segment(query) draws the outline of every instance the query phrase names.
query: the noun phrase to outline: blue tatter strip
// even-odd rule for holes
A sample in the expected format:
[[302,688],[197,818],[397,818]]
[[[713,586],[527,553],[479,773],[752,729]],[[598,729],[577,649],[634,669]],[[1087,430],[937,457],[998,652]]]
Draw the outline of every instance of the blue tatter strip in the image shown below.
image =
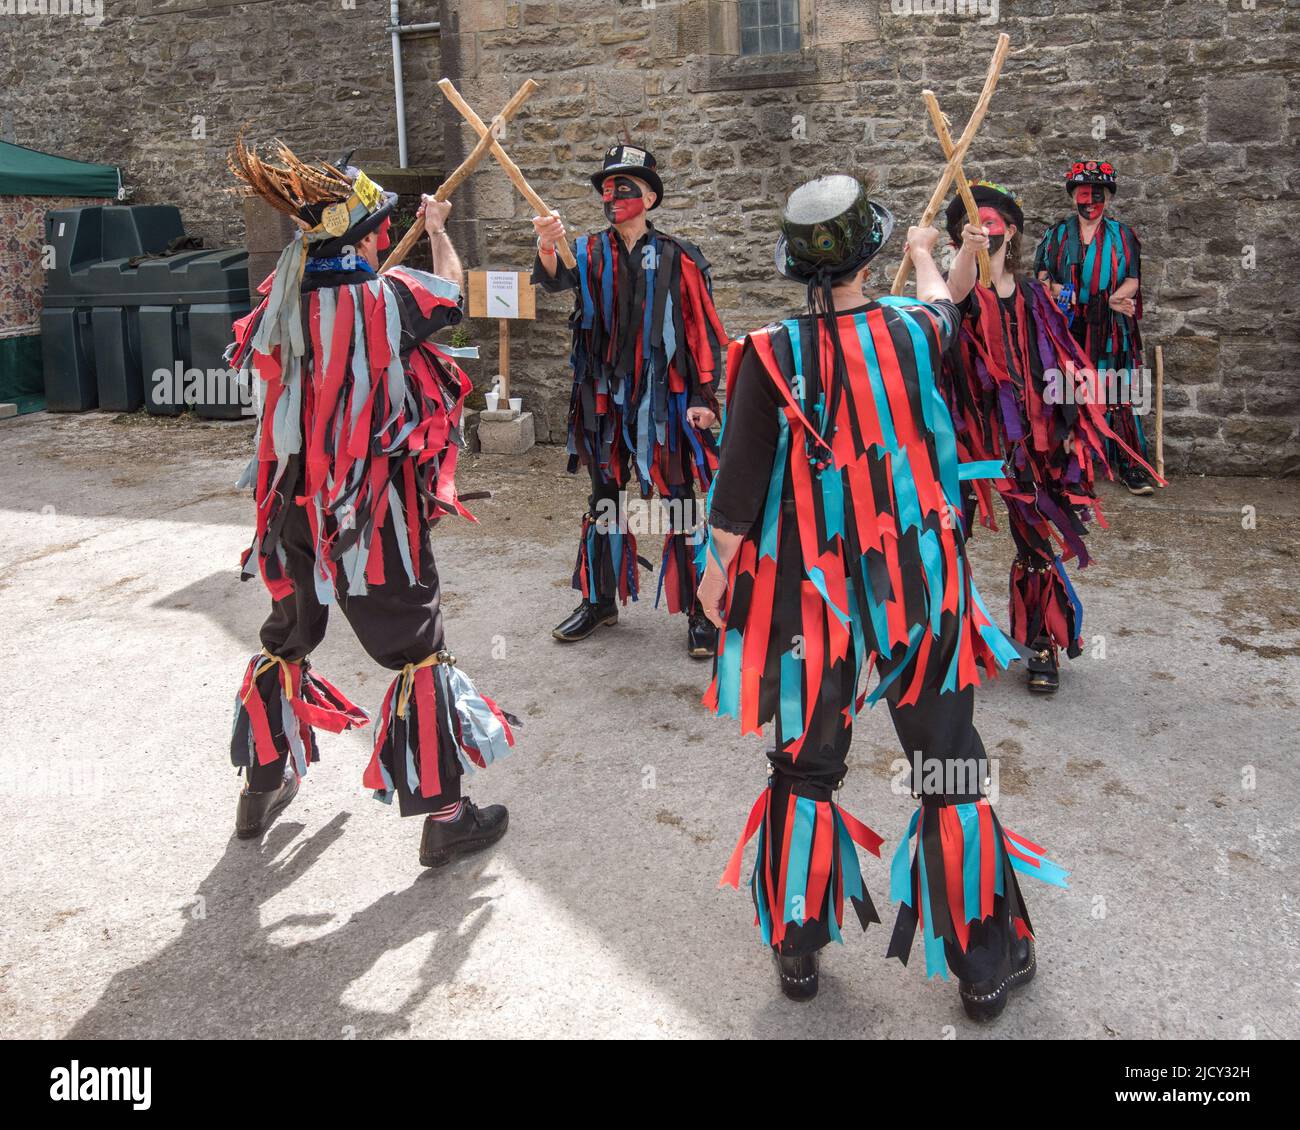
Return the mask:
[[788,650],[782,653],[780,661],[780,702],[781,732],[783,737],[787,742],[803,735],[803,714],[802,683],[803,661],[795,655],[793,650]]
[[786,868],[786,901],[783,910],[783,922],[795,921],[801,925],[807,920],[809,909],[806,905],[808,872],[816,810],[816,802],[806,797],[795,797],[794,821],[790,839],[790,850]]
[[594,322],[595,308],[589,284],[589,265],[587,251],[589,236],[581,235],[575,242],[574,252],[579,274],[580,285],[579,289],[581,297],[583,310],[582,319],[582,329],[587,330],[592,328]]
[[910,850],[911,840],[916,833],[920,812],[918,807],[912,814],[904,836],[899,843],[894,853],[891,863],[891,873],[890,896],[892,901],[912,907],[912,885],[910,880],[911,862]]
[[887,451],[895,454],[898,450],[898,443],[877,354],[868,323],[865,314],[856,314],[854,320],[867,368],[870,386],[883,441]]

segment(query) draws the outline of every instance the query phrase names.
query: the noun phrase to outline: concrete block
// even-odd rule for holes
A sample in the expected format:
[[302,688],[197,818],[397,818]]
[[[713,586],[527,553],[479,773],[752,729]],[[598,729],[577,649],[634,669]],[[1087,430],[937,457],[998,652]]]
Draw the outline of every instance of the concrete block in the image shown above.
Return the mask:
[[17,416],[18,412],[17,405],[13,403],[0,403],[0,420]]
[[508,411],[480,412],[477,434],[481,451],[486,454],[502,454],[519,455],[529,450],[535,444],[535,432],[532,412],[524,412],[516,416]]

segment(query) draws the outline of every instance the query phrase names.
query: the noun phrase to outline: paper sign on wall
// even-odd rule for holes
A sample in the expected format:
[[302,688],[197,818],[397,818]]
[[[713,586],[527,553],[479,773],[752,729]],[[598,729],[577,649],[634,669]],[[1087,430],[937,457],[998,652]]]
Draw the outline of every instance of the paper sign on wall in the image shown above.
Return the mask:
[[518,273],[487,271],[486,278],[487,313],[489,317],[504,318],[516,318],[520,317],[519,300],[519,278]]

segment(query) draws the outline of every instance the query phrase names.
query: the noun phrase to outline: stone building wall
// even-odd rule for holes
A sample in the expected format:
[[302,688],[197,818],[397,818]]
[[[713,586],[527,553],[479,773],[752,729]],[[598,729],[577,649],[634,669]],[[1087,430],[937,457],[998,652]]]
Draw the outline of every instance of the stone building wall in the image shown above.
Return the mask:
[[[668,189],[656,221],[698,242],[714,264],[715,290],[726,327],[734,335],[792,311],[801,295],[773,275],[771,254],[778,202],[789,189],[816,170],[852,166],[876,174],[881,194],[904,224],[919,214],[938,174],[941,158],[919,95],[932,87],[958,132],[973,107],[997,31],[1009,32],[1013,48],[967,170],[1020,190],[1027,213],[1027,257],[1047,224],[1069,210],[1061,184],[1067,160],[1100,153],[1117,164],[1121,180],[1114,211],[1142,237],[1147,341],[1165,345],[1167,463],[1178,472],[1295,473],[1300,466],[1300,374],[1296,373],[1297,297],[1289,282],[1300,174],[1295,163],[1300,13],[1277,0],[1094,0],[1002,0],[996,25],[975,17],[899,14],[900,0],[801,0],[804,50],[798,56],[737,57],[735,4],[724,0],[656,0],[529,2],[444,0],[441,65],[486,120],[527,76],[544,84],[507,132],[507,148],[543,197],[581,231],[604,225],[586,176],[624,127],[655,152]],[[459,214],[475,218],[459,231],[477,264],[522,268],[531,261],[529,210],[497,168],[486,167],[457,199]],[[541,434],[561,442],[567,399],[565,302],[544,295],[537,322],[513,338],[514,381],[540,415]],[[447,166],[473,141],[456,114],[445,115]],[[887,289],[902,239],[881,256],[873,284]],[[495,333],[480,333],[489,355]]]
[[[224,191],[232,184],[224,158],[239,128],[247,122],[250,139],[281,138],[297,152],[333,158],[354,145],[361,163],[397,165],[397,149],[388,1],[382,0],[103,0],[103,24],[89,25],[81,15],[0,14],[0,138],[72,158],[121,166],[130,202],[178,204],[188,228],[216,246],[243,243],[243,215],[239,200]],[[409,164],[441,168],[439,37],[434,33],[403,38]],[[400,0],[404,24],[437,20],[436,0]],[[57,9],[60,0],[38,0]]]
[[[586,177],[624,127],[656,152],[669,188],[659,223],[700,243],[714,265],[717,297],[727,328],[735,334],[792,311],[800,298],[770,268],[773,231],[781,195],[813,171],[849,165],[874,173],[901,223],[917,216],[939,170],[940,157],[919,94],[932,87],[958,129],[972,108],[997,31],[1009,32],[1013,50],[967,169],[1021,190],[1031,244],[1069,206],[1059,185],[1066,162],[1083,153],[1102,153],[1118,165],[1122,184],[1114,208],[1143,238],[1147,340],[1166,345],[1167,456],[1173,470],[1293,474],[1300,466],[1296,291],[1285,271],[1296,243],[1299,14],[1290,0],[999,0],[997,17],[899,14],[904,0],[800,0],[803,50],[796,56],[738,58],[735,0],[400,0],[403,22],[442,19],[443,34],[405,41],[411,164],[450,170],[474,140],[432,84],[446,73],[486,119],[530,76],[543,85],[506,133],[507,147],[544,197],[581,231],[604,225]],[[354,143],[368,164],[396,163],[391,64],[385,0],[104,0],[104,25],[93,28],[70,16],[0,15],[0,137],[72,157],[121,165],[136,202],[178,202],[190,227],[217,244],[243,240],[242,210],[227,196],[223,157],[238,126],[326,156]],[[454,232],[470,266],[525,268],[531,263],[530,211],[490,161],[457,193]],[[538,321],[512,334],[514,383],[537,412],[540,437],[561,442],[568,394],[566,303],[543,296]],[[495,325],[469,324],[486,353],[475,380],[495,371]],[[873,283],[885,287],[902,240],[886,250]],[[206,138],[190,136],[198,114],[206,116]]]

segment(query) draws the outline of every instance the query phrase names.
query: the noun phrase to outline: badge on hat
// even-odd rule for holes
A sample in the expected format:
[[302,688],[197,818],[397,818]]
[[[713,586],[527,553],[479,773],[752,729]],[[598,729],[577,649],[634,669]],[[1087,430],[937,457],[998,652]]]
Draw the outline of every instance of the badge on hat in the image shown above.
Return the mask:
[[330,235],[337,238],[343,235],[351,225],[350,210],[345,202],[337,202],[325,208],[321,216],[321,224]]

